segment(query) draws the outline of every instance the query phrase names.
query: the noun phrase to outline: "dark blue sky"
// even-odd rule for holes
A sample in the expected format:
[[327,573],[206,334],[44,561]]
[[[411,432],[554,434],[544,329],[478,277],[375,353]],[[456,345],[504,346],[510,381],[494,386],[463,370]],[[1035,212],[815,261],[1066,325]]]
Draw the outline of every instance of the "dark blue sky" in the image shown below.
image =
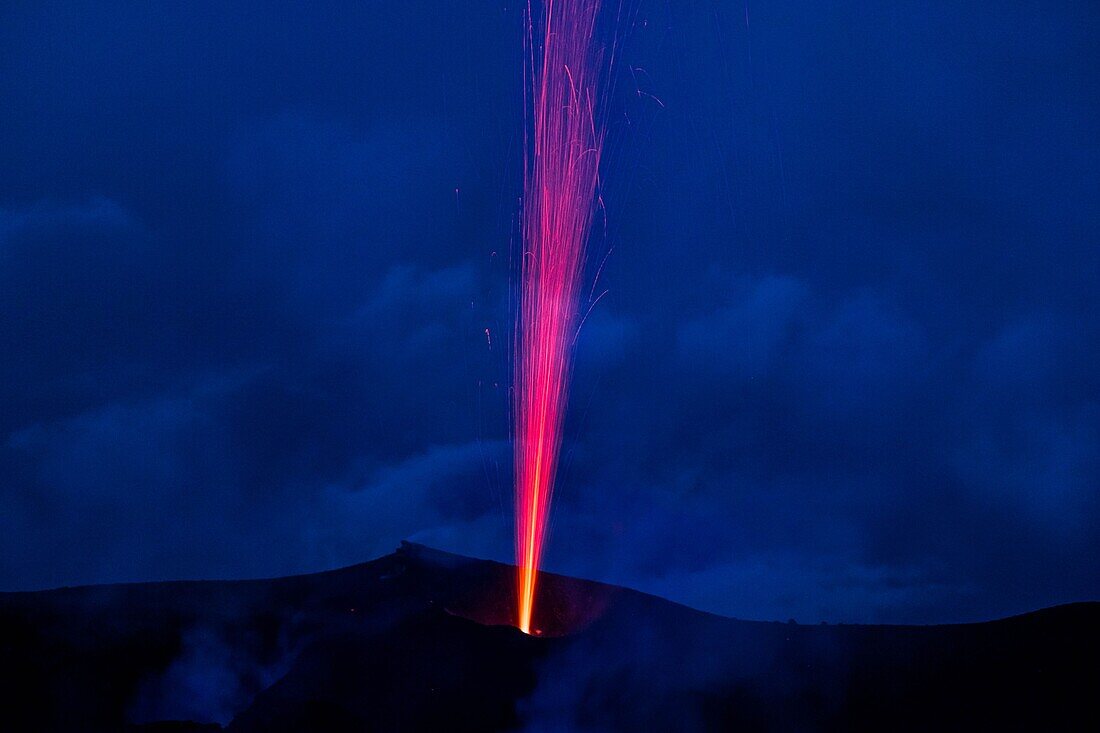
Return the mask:
[[[669,2],[641,2],[617,78],[607,180],[607,233],[593,248],[609,255],[599,288],[608,288],[580,337],[573,411],[548,558],[551,569],[624,583],[710,610],[746,617],[918,622],[977,619],[1100,595],[1100,296],[1096,287],[1100,257],[1100,11],[1090,2]],[[67,2],[4,2],[0,35],[0,589],[123,580],[272,575],[354,563],[389,551],[404,537],[462,552],[508,560],[512,551],[507,399],[508,263],[521,176],[521,26],[518,6],[496,2]]]

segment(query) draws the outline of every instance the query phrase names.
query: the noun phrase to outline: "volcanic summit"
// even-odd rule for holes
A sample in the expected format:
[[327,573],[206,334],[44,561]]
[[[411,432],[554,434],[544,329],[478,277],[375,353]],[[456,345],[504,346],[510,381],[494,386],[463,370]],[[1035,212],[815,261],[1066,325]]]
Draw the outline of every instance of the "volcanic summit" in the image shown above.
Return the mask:
[[772,730],[1090,729],[1100,722],[1094,700],[1100,603],[1072,604],[987,623],[932,626],[810,625],[739,620],[712,615],[625,588],[547,574],[532,636],[512,628],[515,568],[404,543],[393,555],[334,571],[268,580],[141,583],[0,594],[0,729],[8,731],[245,731]]

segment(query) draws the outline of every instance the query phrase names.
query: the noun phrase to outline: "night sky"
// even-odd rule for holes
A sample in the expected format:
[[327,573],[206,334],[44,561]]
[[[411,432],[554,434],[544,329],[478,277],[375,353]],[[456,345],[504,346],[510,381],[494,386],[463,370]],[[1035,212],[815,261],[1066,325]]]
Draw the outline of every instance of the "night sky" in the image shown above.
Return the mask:
[[[612,106],[603,221],[592,247],[594,266],[608,254],[578,346],[575,385],[546,564],[553,570],[632,586],[704,609],[747,618],[883,622],[962,622],[1100,596],[1100,103],[1100,8],[1091,2],[838,2],[643,0],[625,37]],[[404,537],[468,555],[512,559],[509,412],[510,267],[522,179],[522,8],[494,0],[88,3],[8,0],[0,11],[0,590],[127,580],[269,576],[347,565],[390,552]]]

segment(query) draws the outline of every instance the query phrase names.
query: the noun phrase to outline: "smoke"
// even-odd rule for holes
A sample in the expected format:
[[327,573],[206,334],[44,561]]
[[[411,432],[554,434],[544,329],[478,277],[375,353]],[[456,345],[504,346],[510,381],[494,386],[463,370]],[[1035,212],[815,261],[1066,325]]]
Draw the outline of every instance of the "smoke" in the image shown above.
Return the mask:
[[[537,733],[564,731],[662,730],[697,731],[740,728],[793,731],[812,729],[807,711],[821,712],[841,697],[844,675],[826,680],[814,677],[813,669],[844,670],[848,666],[837,638],[791,623],[752,624],[730,629],[728,620],[721,621],[701,615],[685,623],[673,623],[640,609],[620,609],[587,632],[571,637],[561,650],[546,657],[537,670],[537,688],[517,706],[526,732]],[[679,622],[685,621],[680,608]]]
[[256,694],[272,684],[286,672],[295,656],[282,629],[273,650],[265,651],[263,641],[256,632],[244,629],[199,625],[188,629],[182,634],[180,654],[167,668],[143,681],[129,710],[129,721],[139,724],[158,721],[173,720],[226,724],[247,707]]

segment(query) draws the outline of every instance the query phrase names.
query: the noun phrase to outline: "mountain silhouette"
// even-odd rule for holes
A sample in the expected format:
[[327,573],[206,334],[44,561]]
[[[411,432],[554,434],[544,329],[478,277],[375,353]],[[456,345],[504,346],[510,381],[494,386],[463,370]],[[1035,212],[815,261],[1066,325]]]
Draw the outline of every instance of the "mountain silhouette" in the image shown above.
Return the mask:
[[986,623],[928,626],[820,625],[737,620],[709,614],[629,589],[550,574],[542,576],[534,629],[530,637],[514,629],[514,567],[404,543],[394,554],[339,570],[269,580],[164,582],[83,587],[0,595],[0,730],[9,731],[472,731],[596,731],[1099,730],[1097,684],[1099,603],[1071,604]]

